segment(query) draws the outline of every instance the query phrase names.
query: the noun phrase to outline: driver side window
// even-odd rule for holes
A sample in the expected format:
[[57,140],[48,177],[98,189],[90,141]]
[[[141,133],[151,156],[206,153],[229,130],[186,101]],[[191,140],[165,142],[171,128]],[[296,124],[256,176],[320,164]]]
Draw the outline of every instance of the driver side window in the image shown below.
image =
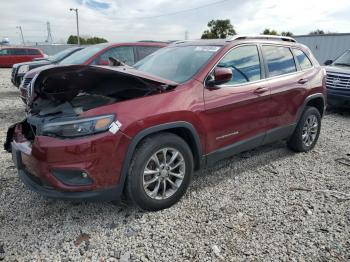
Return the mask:
[[257,46],[253,45],[244,46],[238,47],[234,49],[227,53],[217,66],[218,67],[231,68],[233,73],[231,81],[228,82],[224,85],[232,85],[246,83],[259,80],[261,79],[261,69],[259,55]]

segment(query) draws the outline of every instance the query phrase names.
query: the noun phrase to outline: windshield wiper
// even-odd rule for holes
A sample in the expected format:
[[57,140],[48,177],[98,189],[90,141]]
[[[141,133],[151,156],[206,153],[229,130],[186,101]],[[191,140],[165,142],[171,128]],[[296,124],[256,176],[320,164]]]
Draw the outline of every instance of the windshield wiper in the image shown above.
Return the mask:
[[344,63],[334,63],[334,65],[346,66],[350,66],[350,64]]

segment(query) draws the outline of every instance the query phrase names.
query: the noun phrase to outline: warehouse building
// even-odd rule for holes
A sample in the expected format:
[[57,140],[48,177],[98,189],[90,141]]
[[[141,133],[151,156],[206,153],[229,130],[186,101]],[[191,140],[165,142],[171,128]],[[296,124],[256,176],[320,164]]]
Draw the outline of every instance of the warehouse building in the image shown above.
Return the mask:
[[350,33],[343,33],[341,34],[335,34],[313,35],[307,35],[293,36],[297,41],[309,47],[315,56],[319,63],[323,65],[326,60],[334,60],[343,53],[350,48]]

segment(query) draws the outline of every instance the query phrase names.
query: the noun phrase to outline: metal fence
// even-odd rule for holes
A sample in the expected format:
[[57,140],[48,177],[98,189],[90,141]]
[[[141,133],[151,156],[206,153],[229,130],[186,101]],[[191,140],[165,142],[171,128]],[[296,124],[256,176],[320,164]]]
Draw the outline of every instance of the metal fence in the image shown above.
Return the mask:
[[293,36],[297,41],[309,47],[312,52],[321,65],[327,60],[333,60],[342,54],[346,50],[350,49],[350,32],[345,34],[335,34],[315,35],[311,35]]
[[77,45],[65,44],[52,44],[54,45],[46,44],[48,45],[43,44],[39,44],[37,45],[30,45],[30,47],[40,48],[45,54],[49,55],[53,55],[59,52],[68,48],[76,46]]

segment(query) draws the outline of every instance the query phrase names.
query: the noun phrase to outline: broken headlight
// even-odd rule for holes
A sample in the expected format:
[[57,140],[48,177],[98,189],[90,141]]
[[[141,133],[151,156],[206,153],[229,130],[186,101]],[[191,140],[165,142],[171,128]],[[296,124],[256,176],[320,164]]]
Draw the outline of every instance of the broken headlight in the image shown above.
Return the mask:
[[69,138],[72,137],[76,137],[90,135],[102,132],[108,130],[110,126],[114,119],[114,115],[106,115],[102,116],[80,119],[67,121],[63,121],[45,124],[42,129],[42,135],[52,136],[65,137]]

